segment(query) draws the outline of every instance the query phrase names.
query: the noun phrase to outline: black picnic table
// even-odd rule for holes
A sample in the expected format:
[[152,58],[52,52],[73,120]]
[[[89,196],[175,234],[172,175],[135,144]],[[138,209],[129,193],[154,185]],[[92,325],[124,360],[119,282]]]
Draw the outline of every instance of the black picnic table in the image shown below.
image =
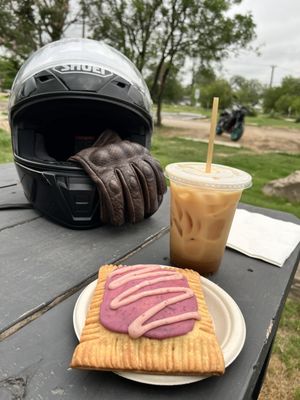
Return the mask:
[[[227,292],[239,306],[246,323],[246,341],[241,352],[222,377],[211,377],[188,385],[166,386],[143,384],[119,376],[113,372],[78,370],[69,369],[69,364],[74,349],[78,342],[73,329],[72,315],[75,303],[82,289],[95,279],[99,266],[106,263],[126,264],[147,263],[169,264],[168,234],[169,220],[169,194],[165,196],[163,204],[154,216],[136,225],[127,225],[119,228],[104,226],[89,230],[70,230],[50,221],[33,209],[20,208],[26,201],[13,164],[0,165],[0,332],[0,399],[28,399],[32,400],[47,399],[97,400],[114,399],[146,400],[175,399],[220,400],[256,399],[259,393],[282,311],[299,261],[300,244],[292,253],[281,269],[265,262],[251,258],[227,248],[219,272],[209,279]],[[239,204],[241,208],[299,224],[299,219],[290,214]]]

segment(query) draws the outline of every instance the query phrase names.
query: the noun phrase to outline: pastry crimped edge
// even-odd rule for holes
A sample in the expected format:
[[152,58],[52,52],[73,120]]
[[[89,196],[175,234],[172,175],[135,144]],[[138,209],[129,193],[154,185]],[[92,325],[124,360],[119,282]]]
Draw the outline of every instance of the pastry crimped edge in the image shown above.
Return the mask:
[[200,320],[196,320],[193,330],[184,335],[159,340],[142,337],[133,340],[128,334],[113,332],[102,326],[99,320],[100,305],[103,298],[106,279],[111,272],[119,267],[115,265],[104,265],[99,269],[97,285],[91,301],[84,327],[80,338],[80,342],[75,349],[70,366],[74,368],[101,370],[126,371],[145,373],[179,375],[222,375],[224,371],[224,358],[216,337],[212,321],[204,297],[199,274],[192,270],[169,267],[164,268],[179,270],[187,279],[190,287],[194,292],[198,305],[198,310],[201,316]]

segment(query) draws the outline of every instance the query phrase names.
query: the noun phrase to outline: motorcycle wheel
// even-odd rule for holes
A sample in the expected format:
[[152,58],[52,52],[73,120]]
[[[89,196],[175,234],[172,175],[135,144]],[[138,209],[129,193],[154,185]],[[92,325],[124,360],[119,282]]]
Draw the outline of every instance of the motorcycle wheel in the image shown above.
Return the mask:
[[242,126],[239,126],[232,130],[231,135],[231,140],[233,141],[237,141],[242,137],[244,130]]
[[223,129],[219,126],[217,126],[216,129],[216,133],[217,135],[221,135],[223,133]]

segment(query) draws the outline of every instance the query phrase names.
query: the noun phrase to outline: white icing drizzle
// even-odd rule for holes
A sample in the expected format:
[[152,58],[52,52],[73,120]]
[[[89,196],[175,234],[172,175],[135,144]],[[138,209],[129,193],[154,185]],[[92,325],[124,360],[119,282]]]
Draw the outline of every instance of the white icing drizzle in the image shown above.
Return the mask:
[[113,280],[108,286],[109,289],[114,289],[119,287],[130,281],[140,279],[147,278],[151,276],[155,278],[145,280],[122,292],[111,301],[110,306],[113,310],[131,303],[143,297],[169,293],[183,293],[162,301],[144,312],[131,323],[128,328],[128,334],[133,338],[138,338],[148,331],[157,327],[189,319],[200,319],[198,311],[193,311],[161,319],[144,324],[149,319],[167,306],[184,300],[193,297],[194,293],[190,288],[178,286],[171,286],[148,290],[143,291],[139,293],[133,294],[142,288],[160,282],[171,280],[185,279],[180,272],[164,269],[157,265],[136,265],[119,268],[109,276],[122,275],[121,277]]
[[[126,305],[139,299],[147,296],[171,292],[171,289],[174,287],[166,288],[154,289],[150,291],[144,291],[139,293],[135,295],[132,295],[133,293],[146,286],[147,286],[164,281],[170,280],[174,280],[174,277],[175,276],[163,276],[151,280],[147,280],[140,283],[124,291],[114,298],[110,304],[111,309],[116,309],[121,306]],[[182,279],[182,275],[178,273],[179,277],[175,279]],[[158,289],[160,292],[155,293]]]
[[[160,275],[174,275],[174,271],[162,270],[159,265],[148,265],[144,267],[140,265],[130,266],[122,267],[112,272],[111,277],[117,275],[122,274],[122,276],[110,282],[109,289],[115,289],[132,280],[139,279],[143,279],[148,277],[157,275],[157,271],[161,271]],[[178,279],[182,279],[183,277],[181,273],[177,273]],[[129,273],[125,272],[129,271]]]

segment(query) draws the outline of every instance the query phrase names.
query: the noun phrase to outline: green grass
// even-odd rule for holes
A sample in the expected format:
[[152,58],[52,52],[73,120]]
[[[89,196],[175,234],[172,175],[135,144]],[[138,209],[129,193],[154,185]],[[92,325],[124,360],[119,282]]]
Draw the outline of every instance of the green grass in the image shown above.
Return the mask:
[[300,359],[299,355],[300,349],[300,322],[299,318],[300,312],[300,304],[299,300],[288,299],[285,306],[280,322],[279,329],[276,339],[274,347],[274,352],[278,354],[281,360],[285,364],[288,373],[291,373],[295,370],[300,370]]
[[[294,155],[279,153],[257,154],[249,150],[228,147],[219,145],[215,145],[214,158],[214,162],[242,169],[251,174],[253,178],[253,186],[243,192],[241,201],[256,206],[270,208],[288,212],[300,217],[300,203],[291,203],[283,198],[269,197],[262,193],[262,188],[268,181],[287,176],[296,170],[300,170],[300,159],[299,155]],[[153,138],[152,153],[161,163],[164,167],[171,162],[182,161],[199,161],[204,162],[206,159],[207,145],[203,143],[176,137],[164,137],[160,130],[157,130]]]
[[10,135],[6,132],[4,130],[0,129],[0,163],[4,163],[11,162],[13,159],[12,155],[11,142]]
[[294,400],[300,400],[300,387],[298,388],[297,388],[294,394]]
[[300,400],[300,377],[299,373],[300,367],[300,323],[299,319],[300,309],[300,303],[299,298],[293,297],[289,297],[286,302],[278,328],[266,377],[259,400]]
[[3,100],[8,101],[9,95],[8,93],[0,93],[0,100]]
[[273,118],[269,116],[264,114],[261,114],[255,117],[246,116],[246,124],[251,125],[253,125],[261,127],[270,127],[288,129],[299,130],[300,132],[300,123],[295,123],[297,122],[287,120],[283,118]]

